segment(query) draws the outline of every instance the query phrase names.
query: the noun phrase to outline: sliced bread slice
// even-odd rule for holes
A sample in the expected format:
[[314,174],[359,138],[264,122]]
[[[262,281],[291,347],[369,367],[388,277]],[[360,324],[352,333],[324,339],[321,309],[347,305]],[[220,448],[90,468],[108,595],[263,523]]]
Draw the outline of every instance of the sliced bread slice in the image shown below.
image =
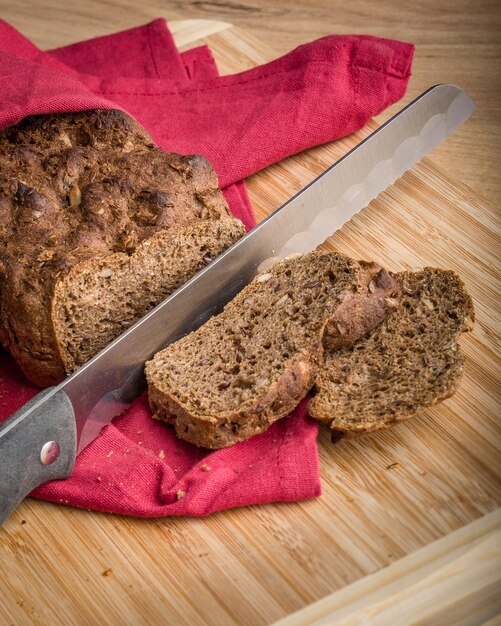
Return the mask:
[[389,315],[384,322],[367,336],[340,350],[325,351],[323,366],[316,378],[315,389],[316,394],[309,403],[309,412],[311,416],[329,425],[340,436],[351,437],[391,426],[451,396],[456,389],[463,370],[463,358],[458,345],[459,335],[473,328],[474,312],[472,301],[462,282],[454,272],[431,268],[426,268],[418,272],[406,272],[395,275],[402,287],[400,307]]
[[180,286],[232,244],[244,233],[240,220],[229,218],[194,222],[180,229],[162,230],[139,244],[131,255],[120,252],[101,256],[79,263],[62,279],[56,283],[52,301],[51,316],[59,350],[66,371],[71,372],[75,370]]
[[198,446],[209,448],[223,448],[264,431],[276,420],[287,415],[299,402],[313,385],[318,368],[322,362],[324,339],[332,348],[348,345],[380,323],[398,303],[399,287],[386,271],[372,263],[358,262],[337,253],[325,254],[314,252],[299,258],[284,261],[259,275],[226,306],[222,313],[210,319],[205,325],[158,353],[146,366],[150,404],[155,418],[173,423],[179,437]]

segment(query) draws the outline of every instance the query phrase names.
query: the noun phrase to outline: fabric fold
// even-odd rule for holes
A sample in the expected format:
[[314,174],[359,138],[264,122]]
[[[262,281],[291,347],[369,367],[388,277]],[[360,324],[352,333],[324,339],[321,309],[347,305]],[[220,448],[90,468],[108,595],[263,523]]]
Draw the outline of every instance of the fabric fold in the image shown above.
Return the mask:
[[[12,95],[15,112],[0,116],[0,125],[17,122],[22,109],[27,114],[47,112],[47,106],[58,112],[66,110],[117,106],[128,112],[150,131],[156,143],[165,149],[185,154],[200,153],[210,160],[218,173],[222,187],[242,179],[289,155],[352,133],[403,95],[408,82],[413,51],[413,45],[364,35],[342,36],[333,35],[299,47],[290,53],[264,65],[234,75],[198,79],[187,83],[176,78],[155,78],[79,73],[78,80],[59,72],[61,80],[58,90],[54,60],[48,55],[29,53],[37,61],[26,61],[25,75],[30,77],[32,91],[23,93],[22,84]],[[44,101],[43,87],[46,83],[50,90],[50,99]],[[3,52],[9,52],[9,41],[3,41]]]
[[[165,20],[157,19],[148,24],[117,33],[91,39],[48,51],[49,56],[82,74],[102,74],[105,67],[106,77],[131,78],[160,78],[184,80],[186,76],[185,62],[177,50],[172,35],[168,29]],[[216,71],[209,75],[217,75]]]
[[79,456],[71,478],[64,481],[52,481],[38,488],[31,495],[45,500],[107,512],[145,517],[176,515],[205,516],[220,510],[253,504],[300,500],[317,496],[321,493],[316,445],[317,427],[306,414],[306,403],[301,404],[288,418],[275,423],[266,433],[229,448],[213,452],[198,449],[177,439],[172,429],[159,422],[147,418],[153,425],[145,428],[144,417],[149,411],[145,393],[130,408],[125,415],[117,418]]

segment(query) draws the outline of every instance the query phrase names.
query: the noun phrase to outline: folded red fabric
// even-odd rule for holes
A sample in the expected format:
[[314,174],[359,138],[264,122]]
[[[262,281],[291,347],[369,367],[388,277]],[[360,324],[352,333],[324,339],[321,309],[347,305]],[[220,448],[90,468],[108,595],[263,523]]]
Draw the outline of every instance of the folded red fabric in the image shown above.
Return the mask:
[[[299,406],[290,417],[276,423],[265,433],[227,449],[211,452],[197,448],[178,439],[171,428],[152,419],[145,393],[123,415],[114,419],[88,447],[78,456],[73,474],[69,479],[48,482],[30,495],[54,502],[108,512],[146,517],[173,515],[200,516],[232,507],[281,501],[294,501],[314,497],[321,493],[316,442],[317,426],[306,414],[306,403]],[[0,421],[6,418],[40,391],[25,379],[9,355],[0,351]]]
[[[213,162],[232,210],[250,229],[254,221],[243,178],[293,153],[348,134],[403,95],[409,78],[413,45],[365,36],[331,36],[301,47],[275,61],[240,74],[218,78],[213,57],[206,46],[179,55],[163,19],[144,26],[43,53],[6,23],[0,21],[0,129],[32,114],[101,108],[123,108],[145,126],[163,149],[204,154]],[[234,506],[309,498],[320,494],[316,440],[317,425],[307,417],[305,401],[286,419],[274,424],[267,432],[228,449],[212,452],[198,449],[177,439],[170,428],[151,419],[145,395],[141,396],[123,416],[118,417],[79,455],[73,475],[67,480],[47,483],[31,494],[52,501],[117,513],[142,516],[181,515],[204,515]],[[6,352],[0,352],[0,422],[37,393]]]
[[[187,84],[177,78],[160,78],[108,75],[85,74],[68,67],[56,58],[42,53],[11,29],[0,38],[2,51],[0,85],[8,95],[8,106],[1,107],[0,126],[14,123],[26,114],[116,106],[125,109],[147,128],[160,147],[185,154],[197,152],[209,158],[218,173],[222,187],[239,180],[289,155],[353,132],[404,94],[409,77],[413,45],[369,36],[330,36],[302,46],[275,61],[235,75],[197,79]],[[150,29],[156,35],[165,22],[161,20],[153,23]]]

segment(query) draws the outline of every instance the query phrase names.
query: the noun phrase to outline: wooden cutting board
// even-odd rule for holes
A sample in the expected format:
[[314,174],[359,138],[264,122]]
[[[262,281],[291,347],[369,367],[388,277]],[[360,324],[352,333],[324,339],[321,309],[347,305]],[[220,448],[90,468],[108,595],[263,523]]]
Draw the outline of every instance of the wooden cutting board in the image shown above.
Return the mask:
[[[474,299],[478,319],[474,331],[461,341],[466,355],[465,375],[458,393],[449,401],[390,431],[332,446],[327,431],[322,431],[319,442],[323,495],[313,501],[252,507],[224,512],[205,519],[132,519],[68,508],[27,499],[0,529],[0,570],[3,581],[0,597],[0,624],[187,624],[267,624],[304,609],[283,622],[293,624],[329,623],[334,613],[351,623],[399,622],[450,623],[452,617],[480,622],[501,610],[496,593],[500,584],[500,514],[497,510],[501,501],[499,399],[499,221],[494,208],[464,185],[450,179],[433,165],[432,158],[419,164],[327,241],[327,245],[356,257],[374,259],[393,271],[430,264],[453,269],[461,275]],[[248,187],[258,220],[264,217],[374,129],[374,123],[355,135],[288,159],[250,178]],[[171,23],[177,44],[184,49],[208,42],[223,74],[237,72],[273,58],[273,52],[242,31],[220,22],[193,21]]]

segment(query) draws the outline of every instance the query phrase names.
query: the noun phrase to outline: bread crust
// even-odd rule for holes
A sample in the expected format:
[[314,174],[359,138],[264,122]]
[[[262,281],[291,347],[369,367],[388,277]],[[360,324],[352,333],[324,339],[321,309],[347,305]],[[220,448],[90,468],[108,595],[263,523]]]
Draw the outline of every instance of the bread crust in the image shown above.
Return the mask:
[[[57,115],[33,116],[0,133],[0,338],[2,345],[10,351],[28,378],[40,386],[56,384],[82,362],[68,357],[64,345],[66,332],[54,311],[56,294],[59,300],[69,275],[84,271],[94,262],[116,264],[120,256],[131,257],[160,233],[169,233],[165,241],[181,236],[195,224],[204,225],[222,221],[228,226],[226,248],[245,232],[240,222],[231,216],[218,184],[217,177],[207,160],[199,156],[183,156],[163,152],[155,146],[147,132],[124,112],[98,110]],[[199,251],[196,266],[207,256],[204,251]]]
[[148,391],[150,407],[154,418],[173,424],[178,437],[199,447],[214,449],[227,447],[263,432],[275,421],[289,414],[306,394],[313,384],[322,352],[321,343],[317,342],[310,350],[297,357],[257,403],[242,410],[229,412],[223,419],[214,419],[207,416],[195,415],[175,397],[165,393],[152,382],[149,386]]

